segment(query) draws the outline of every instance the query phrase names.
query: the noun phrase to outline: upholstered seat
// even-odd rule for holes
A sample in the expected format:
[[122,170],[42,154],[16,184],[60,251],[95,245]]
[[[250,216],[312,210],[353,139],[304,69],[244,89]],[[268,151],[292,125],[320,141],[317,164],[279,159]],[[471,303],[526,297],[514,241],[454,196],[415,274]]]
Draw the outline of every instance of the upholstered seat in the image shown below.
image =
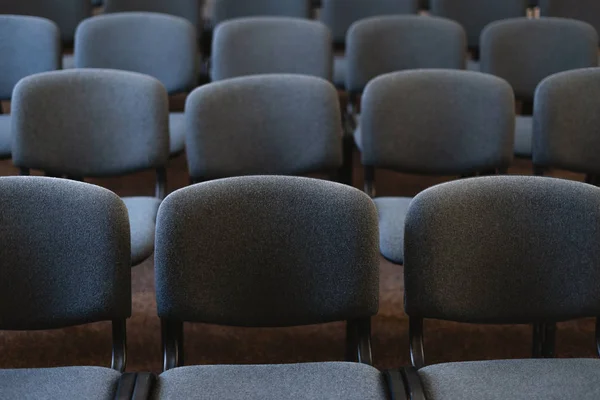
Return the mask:
[[381,197],[374,200],[378,210],[379,219],[380,241],[380,251],[385,258],[397,264],[402,264],[404,260],[404,226],[407,212],[412,198],[402,197]]
[[529,116],[516,116],[515,133],[515,155],[521,157],[531,157],[532,153],[533,118]]
[[171,156],[177,155],[185,150],[185,118],[184,113],[175,112],[169,114],[170,147],[170,152]]
[[155,197],[126,197],[122,199],[127,208],[129,215],[131,234],[131,249],[132,265],[137,265],[152,255],[154,248],[155,226],[158,209],[162,201]]
[[9,115],[0,115],[0,159],[10,158],[11,154],[11,119]]

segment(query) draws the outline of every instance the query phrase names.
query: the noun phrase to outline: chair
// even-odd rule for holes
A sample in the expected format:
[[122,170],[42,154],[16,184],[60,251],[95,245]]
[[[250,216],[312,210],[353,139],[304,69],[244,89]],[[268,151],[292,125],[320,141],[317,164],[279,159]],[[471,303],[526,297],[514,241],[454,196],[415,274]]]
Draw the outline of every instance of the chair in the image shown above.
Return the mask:
[[[140,12],[101,15],[86,20],[77,28],[75,51],[75,68],[99,68],[118,69],[147,74],[160,80],[170,94],[190,91],[196,86],[198,77],[197,38],[196,30],[190,22],[182,18],[164,14]],[[170,154],[176,156],[184,151],[185,134],[183,113],[170,113]]]
[[424,367],[423,334],[423,320],[432,318],[467,323],[490,324],[534,324],[533,357],[550,357],[554,354],[555,322],[600,315],[600,293],[597,289],[600,277],[600,189],[577,182],[547,178],[520,177],[486,177],[448,183],[431,188],[418,195],[410,206],[406,220],[405,255],[405,311],[409,315],[412,361],[417,370],[406,369],[413,383],[411,389],[429,400],[464,399],[596,399],[600,394],[600,360],[556,359],[488,361],[439,364]]
[[[468,71],[438,70],[420,70],[399,72],[385,75],[375,79],[367,86],[363,98],[360,128],[357,140],[362,150],[362,163],[365,169],[365,190],[371,197],[375,196],[375,168],[383,168],[399,172],[434,175],[469,176],[480,174],[505,173],[512,160],[512,153],[514,125],[514,97],[511,88],[505,81],[489,75]],[[404,224],[408,207],[412,199],[405,197],[380,197],[375,199],[379,214],[381,254],[387,259],[398,264],[404,263]]]
[[171,0],[167,1],[161,0],[105,0],[104,13],[140,12],[149,12],[169,14],[186,19],[196,27],[198,34],[202,32],[203,26],[202,11],[204,0]]
[[302,18],[308,19],[311,18],[311,7],[310,0],[254,0],[250,1],[228,0],[214,0],[212,20],[214,27],[226,20],[249,17],[265,17],[263,16]]
[[513,87],[516,97],[524,103],[522,116],[517,117],[515,137],[515,155],[522,157],[531,157],[532,120],[530,116],[536,87],[545,78],[553,74],[568,70],[598,66],[598,35],[593,27],[586,23],[574,20],[554,18],[544,18],[532,20],[523,18],[494,22],[487,27],[481,35],[481,71],[498,76],[508,81]]
[[35,75],[21,80],[14,91],[12,128],[13,132],[13,163],[27,175],[30,169],[41,170],[52,176],[64,177],[81,180],[85,177],[103,177],[121,175],[154,168],[157,172],[156,197],[134,197],[122,198],[129,212],[131,231],[131,265],[139,264],[153,253],[156,212],[166,192],[165,166],[168,160],[168,99],[165,89],[155,78],[135,73],[112,70],[66,70]]
[[[0,15],[0,59],[0,101],[11,99],[14,86],[23,77],[37,73],[59,69],[61,49],[59,28],[52,22],[43,18],[24,16]],[[11,117],[3,114],[0,106],[0,159],[6,159],[11,157]]]
[[540,12],[541,16],[548,17],[555,17],[570,18],[580,20],[586,22],[595,27],[598,33],[600,30],[600,3],[593,0],[539,0]]
[[215,81],[248,75],[272,73],[290,73],[317,76],[328,80],[332,80],[332,57],[331,36],[327,27],[318,22],[293,18],[271,17],[256,17],[239,19],[222,23],[215,29],[212,48],[213,52],[211,78]]
[[131,281],[129,227],[125,205],[115,194],[97,186],[71,181],[39,177],[2,177],[0,181],[0,275],[0,330],[50,330],[101,321],[112,321],[112,368],[92,367],[74,367],[0,370],[0,397],[4,399],[88,399],[109,400],[114,398],[126,363],[126,320],[131,314]]

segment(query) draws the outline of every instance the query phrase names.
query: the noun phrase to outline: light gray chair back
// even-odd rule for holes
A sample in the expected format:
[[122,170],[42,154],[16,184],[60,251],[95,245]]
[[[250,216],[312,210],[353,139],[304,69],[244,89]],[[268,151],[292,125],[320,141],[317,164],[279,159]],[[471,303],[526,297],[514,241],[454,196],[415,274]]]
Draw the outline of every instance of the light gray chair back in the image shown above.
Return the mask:
[[311,7],[310,0],[242,0],[214,0],[212,21],[215,26],[227,20],[248,17],[272,16],[279,17],[306,18],[311,18]]
[[441,18],[413,16],[385,16],[366,19],[353,24],[348,33],[346,45],[347,70],[346,79],[346,89],[352,93],[360,93],[370,80],[380,75],[407,69],[435,68],[456,69],[464,69],[466,62],[466,42],[464,30],[455,22]]
[[600,2],[593,0],[539,0],[540,14],[545,17],[557,17],[577,19],[588,23],[595,27],[595,29],[600,33]]
[[112,0],[105,0],[104,9],[104,13],[137,12],[148,12],[163,13],[172,15],[187,19],[191,23],[198,29],[202,29],[203,25],[202,14],[204,1],[202,0]]
[[338,95],[332,84],[319,78],[299,75],[280,75],[272,74],[231,79],[203,86],[189,94],[186,105],[186,147],[190,175],[195,181],[242,175],[263,174],[297,175],[314,172],[335,170],[341,166],[341,152],[342,130]]
[[491,23],[502,19],[524,17],[528,6],[528,0],[430,0],[430,13],[433,15],[448,18],[456,21],[462,25],[467,32],[468,44],[470,48],[477,48],[479,45],[479,41],[481,33],[486,26]]
[[486,27],[481,36],[481,71],[495,75],[505,79],[511,84],[518,98],[528,101],[532,100],[537,86],[543,79],[553,74],[568,70],[598,66],[598,34],[592,26],[584,22],[558,18],[545,18],[537,19],[517,18],[493,23]]
[[154,78],[140,74],[122,71],[89,69],[50,72],[27,77],[17,84],[12,102],[13,162],[17,167],[38,169],[62,176],[85,177],[116,175],[152,168],[160,168],[166,165],[169,155],[168,98],[165,88]]
[[107,14],[87,19],[77,28],[75,48],[75,68],[97,68],[126,70],[150,75],[160,80],[170,93],[189,91],[196,86],[198,77],[197,33],[193,25],[183,18],[165,14],[142,12]]
[[212,65],[211,78],[215,81],[248,75],[274,73],[290,73],[317,76],[328,80],[332,80],[333,66],[333,61],[331,35],[327,27],[319,22],[305,20],[294,18],[268,17],[257,17],[232,20],[219,25],[214,32],[212,51]]
[[403,172],[451,175],[464,175],[481,171],[507,168],[512,160],[515,118],[514,109],[514,96],[509,84],[496,77],[475,72],[444,70],[420,70],[399,72],[385,75],[375,79],[367,86],[363,96],[360,126],[362,147],[362,161],[365,166],[385,168]]
[[49,20],[37,17],[5,15],[0,15],[0,100],[7,100],[11,98],[14,87],[21,78],[30,75],[59,69],[61,64],[61,53],[60,32],[56,24]]

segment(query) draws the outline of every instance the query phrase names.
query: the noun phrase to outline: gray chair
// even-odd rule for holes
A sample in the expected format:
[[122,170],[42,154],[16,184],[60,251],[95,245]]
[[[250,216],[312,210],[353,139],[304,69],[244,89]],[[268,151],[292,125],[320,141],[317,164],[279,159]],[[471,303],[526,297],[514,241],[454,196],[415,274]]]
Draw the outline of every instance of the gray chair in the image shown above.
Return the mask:
[[[154,399],[188,398],[200,390],[206,399],[258,398],[265,399],[354,399],[383,400],[388,398],[382,374],[371,366],[370,319],[378,311],[379,267],[377,244],[377,214],[372,201],[360,191],[345,185],[309,178],[264,176],[231,178],[199,184],[176,191],[167,197],[160,208],[157,223],[157,243],[155,269],[158,313],[163,325],[164,361],[165,372],[158,377]],[[335,321],[348,321],[347,360],[360,363],[316,363],[252,366],[183,366],[183,322],[196,322],[245,327],[284,327],[326,323]]]
[[166,1],[162,0],[104,0],[104,13],[140,12],[151,12],[168,14],[187,19],[191,23],[196,27],[199,33],[203,30],[203,17],[202,15],[204,0],[170,0]]
[[423,319],[433,319],[482,324],[534,324],[533,356],[542,358],[554,355],[555,322],[600,316],[600,229],[600,189],[582,183],[548,178],[521,177],[486,177],[447,183],[429,189],[415,197],[409,209],[406,222],[404,281],[405,285],[405,310],[410,319],[411,352],[414,369],[406,369],[414,385],[411,390],[421,392],[427,400],[465,399],[596,399],[600,397],[600,360],[552,360],[546,359],[490,361],[440,364],[425,367],[423,343]]
[[[393,73],[374,79],[367,87],[363,96],[360,134],[357,138],[362,150],[362,163],[365,168],[365,191],[371,196],[375,196],[375,167],[406,173],[455,176],[468,176],[484,173],[504,173],[512,160],[514,121],[514,97],[509,84],[500,79],[489,75],[468,71],[436,70],[421,70]],[[404,260],[404,224],[411,197],[381,197],[374,199],[379,211],[381,253],[387,259],[395,263],[402,264]]]
[[131,265],[137,265],[153,254],[156,212],[166,191],[165,166],[168,160],[168,96],[163,86],[155,78],[135,73],[112,70],[68,70],[35,75],[21,80],[14,91],[12,124],[13,136],[13,163],[27,175],[30,169],[41,170],[52,176],[65,177],[81,180],[85,177],[101,177],[121,175],[154,168],[157,173],[156,197],[134,197],[122,198],[129,211],[131,230]]
[[[37,73],[60,69],[60,56],[61,52],[60,33],[58,27],[51,21],[37,17],[5,15],[0,15],[0,75],[0,101],[11,99],[14,86],[23,77]],[[11,119],[9,115],[3,115],[0,106],[0,159],[11,158]]]
[[595,27],[598,33],[600,30],[600,2],[593,0],[539,0],[540,14],[544,17],[555,17],[570,18],[580,20],[586,22]]
[[[142,12],[131,12],[102,15],[85,20],[77,29],[75,51],[75,68],[98,68],[117,69],[137,72],[152,76],[160,80],[170,94],[190,91],[196,86],[198,77],[197,34],[193,25],[183,18],[165,14]],[[183,127],[183,113],[170,113],[170,153],[174,156],[184,152],[185,133]]]
[[319,172],[336,172],[341,165],[341,148],[342,134],[341,117],[337,93],[332,84],[319,78],[300,75],[282,75],[273,74],[237,78],[209,84],[198,88],[188,96],[186,107],[186,143],[189,171],[193,182],[243,175],[261,174],[298,175]]
[[214,0],[212,20],[214,27],[226,20],[249,17],[265,17],[263,16],[300,18],[310,19],[312,14],[310,0],[252,0],[248,1],[232,0]]
[[92,367],[72,367],[29,369],[0,369],[0,399],[78,399],[113,400],[126,362],[126,320],[131,314],[131,279],[129,229],[126,206],[114,193],[97,186],[71,181],[39,177],[2,177],[0,181],[0,272],[0,330],[14,331],[55,329],[102,321],[112,321],[112,368]]
[[214,81],[249,75],[272,73],[290,73],[317,76],[327,80],[332,80],[333,62],[331,35],[327,27],[319,22],[287,17],[255,17],[237,19],[220,24],[215,30],[213,38],[211,76]]
[[536,87],[545,78],[556,73],[573,69],[598,66],[598,35],[594,28],[586,23],[574,20],[555,18],[546,18],[536,19],[518,18],[493,23],[486,27],[481,36],[481,71],[501,77],[511,83],[517,98],[525,103],[523,116],[517,118],[516,128],[515,151],[516,156],[531,157],[532,118],[526,115],[531,113],[532,104]]

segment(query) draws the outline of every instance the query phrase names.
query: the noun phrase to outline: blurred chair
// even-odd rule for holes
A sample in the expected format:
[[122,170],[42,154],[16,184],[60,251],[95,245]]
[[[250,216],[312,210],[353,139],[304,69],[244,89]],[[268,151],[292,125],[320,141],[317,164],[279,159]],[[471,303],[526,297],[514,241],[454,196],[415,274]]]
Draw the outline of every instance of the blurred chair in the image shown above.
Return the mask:
[[141,12],[147,12],[162,13],[177,16],[188,20],[197,30],[199,34],[203,31],[203,18],[202,13],[204,0],[170,0],[166,1],[162,0],[104,0],[104,13]]
[[281,17],[304,18],[308,19],[311,18],[311,5],[310,0],[253,0],[249,1],[229,0],[214,0],[212,20],[214,27],[227,20],[248,17],[262,17],[266,16]]
[[539,0],[540,14],[543,17],[557,17],[577,19],[588,23],[594,27],[600,33],[600,2],[593,0]]

